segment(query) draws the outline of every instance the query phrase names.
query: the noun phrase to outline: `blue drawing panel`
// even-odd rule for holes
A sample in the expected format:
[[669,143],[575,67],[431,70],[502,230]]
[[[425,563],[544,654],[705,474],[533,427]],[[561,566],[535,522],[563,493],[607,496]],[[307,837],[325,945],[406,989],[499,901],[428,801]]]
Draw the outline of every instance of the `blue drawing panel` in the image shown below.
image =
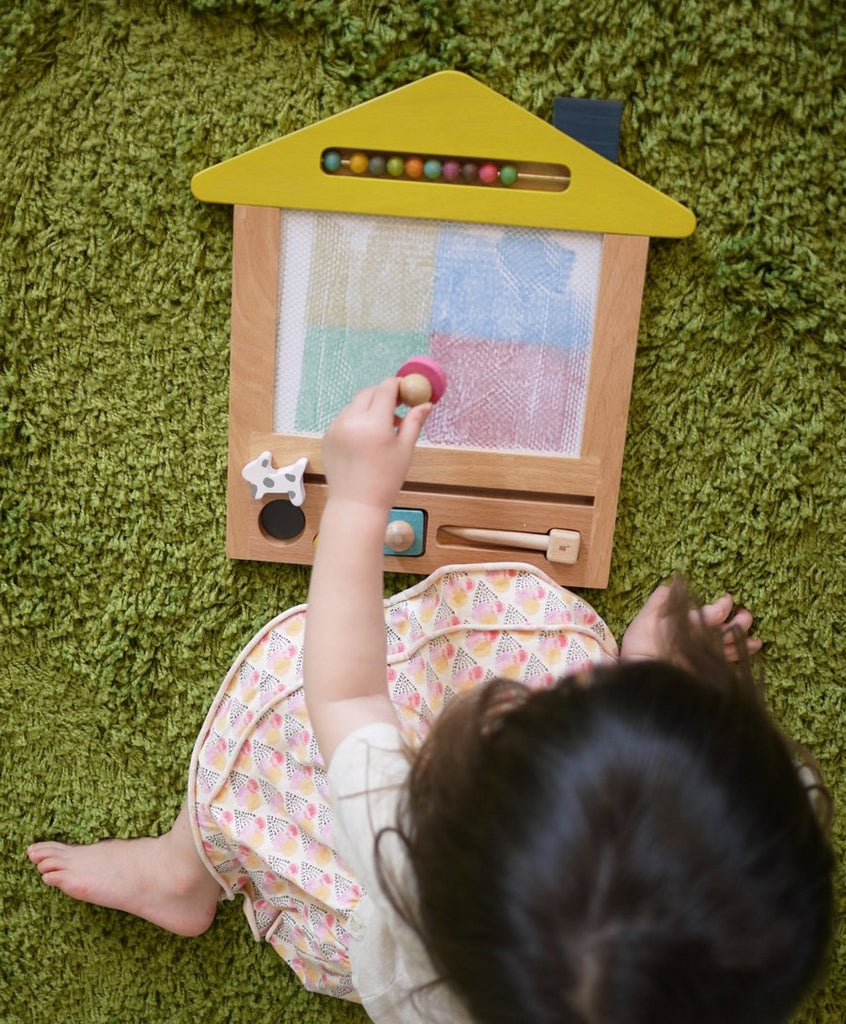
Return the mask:
[[446,224],[440,234],[434,280],[430,326],[433,332],[533,345],[549,345],[570,350],[589,347],[593,328],[593,309],[591,302],[582,302],[572,283],[576,254],[565,233],[508,229],[493,227],[467,231],[464,225]]

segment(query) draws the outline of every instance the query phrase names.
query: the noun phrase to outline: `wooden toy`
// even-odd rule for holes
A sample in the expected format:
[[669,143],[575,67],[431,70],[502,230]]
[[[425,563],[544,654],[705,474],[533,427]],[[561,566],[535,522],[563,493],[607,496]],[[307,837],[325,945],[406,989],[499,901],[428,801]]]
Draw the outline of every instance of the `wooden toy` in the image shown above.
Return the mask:
[[577,563],[579,554],[581,538],[577,531],[553,529],[545,534],[539,534],[516,531],[470,528],[446,525],[440,528],[444,533],[488,546],[502,546],[513,550],[542,551],[548,561],[563,564],[572,565]]
[[396,519],[388,523],[385,536],[385,546],[397,553],[406,552],[411,546],[415,539],[415,532],[411,524],[402,519]]
[[[385,568],[425,574],[445,563],[520,560],[536,564],[565,585],[599,587],[607,584],[649,235],[681,237],[694,230],[693,214],[600,155],[465,75],[443,71],[200,172],[191,182],[198,199],[234,204],[233,281],[227,552],[231,557],[309,564],[325,498],[320,439],[328,423],[360,387],[376,383],[399,365],[407,402],[435,401],[386,534]],[[421,357],[440,366],[450,385],[438,394],[441,379],[413,362]]]
[[425,375],[415,373],[404,376],[400,383],[399,392],[401,400],[404,404],[413,407],[430,401],[432,396],[432,389],[431,384]]
[[429,402],[438,403],[446,389],[446,375],[438,363],[426,357],[416,357],[405,362],[396,373],[400,379],[399,394],[404,405],[414,406]]

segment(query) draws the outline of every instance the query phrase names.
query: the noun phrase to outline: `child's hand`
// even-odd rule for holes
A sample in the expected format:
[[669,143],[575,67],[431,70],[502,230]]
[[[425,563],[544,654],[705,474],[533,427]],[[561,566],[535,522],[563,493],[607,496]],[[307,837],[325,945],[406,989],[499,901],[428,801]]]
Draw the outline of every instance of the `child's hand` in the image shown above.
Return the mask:
[[753,617],[750,611],[744,607],[739,607],[733,615],[734,602],[731,594],[726,593],[714,602],[702,608],[703,621],[721,637],[727,660],[735,662],[741,658],[734,637],[738,633],[744,638],[746,653],[751,655],[761,649],[762,643],[760,638],[748,636],[752,625]]
[[638,658],[655,659],[661,657],[661,642],[664,607],[669,593],[669,587],[665,585],[657,588],[650,596],[627,628],[620,646],[621,659],[633,659]]
[[398,398],[398,378],[388,378],[376,386],[364,389],[337,415],[324,436],[322,449],[330,499],[345,500],[389,510],[405,479],[416,441],[432,406],[428,403],[412,408],[401,421],[395,414]]
[[[636,658],[660,658],[666,656],[666,644],[663,639],[665,625],[664,610],[669,590],[669,586],[660,586],[650,596],[627,629],[621,644],[621,657],[625,659]],[[730,661],[738,661],[740,656],[735,641],[735,631],[739,631],[745,639],[747,653],[752,654],[761,648],[762,640],[748,636],[752,623],[752,614],[742,607],[732,616],[733,600],[731,594],[724,594],[714,602],[701,608],[704,623],[722,638],[726,658]],[[692,610],[691,615],[696,616],[697,612]]]

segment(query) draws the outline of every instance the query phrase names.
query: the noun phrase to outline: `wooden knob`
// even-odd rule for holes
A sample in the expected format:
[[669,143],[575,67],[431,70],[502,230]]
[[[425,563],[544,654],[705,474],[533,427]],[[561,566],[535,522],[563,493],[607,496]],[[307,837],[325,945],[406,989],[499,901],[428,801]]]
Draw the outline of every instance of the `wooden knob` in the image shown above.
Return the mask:
[[432,387],[427,377],[419,373],[412,373],[400,378],[399,393],[401,402],[410,407],[417,406],[432,400]]
[[[445,392],[447,381],[445,372],[438,362],[426,356],[416,356],[406,360],[397,372],[397,377],[401,378],[400,400],[408,406],[418,405],[428,401],[436,404]],[[405,385],[406,381],[411,381],[411,385]],[[403,391],[403,384],[408,389]]]
[[386,530],[384,544],[392,550],[399,553],[407,550],[411,547],[415,540],[415,532],[413,526],[406,521],[397,519],[389,523]]

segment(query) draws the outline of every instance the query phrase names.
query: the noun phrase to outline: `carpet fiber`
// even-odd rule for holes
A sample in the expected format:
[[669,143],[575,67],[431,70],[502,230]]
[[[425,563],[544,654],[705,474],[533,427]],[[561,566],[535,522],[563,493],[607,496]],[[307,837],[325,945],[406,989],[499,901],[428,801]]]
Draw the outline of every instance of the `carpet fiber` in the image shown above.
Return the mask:
[[[590,596],[618,634],[653,585],[679,568],[708,596],[728,587],[755,611],[766,647],[771,707],[781,724],[815,752],[835,794],[844,795],[844,400],[842,202],[844,32],[834,6],[824,0],[738,0],[734,3],[540,0],[207,0],[163,2],[8,0],[0,6],[1,318],[3,344],[0,710],[2,735],[0,1020],[7,1024],[271,1020],[286,1024],[361,1023],[360,1009],[305,993],[269,947],[253,943],[237,904],[226,905],[205,937],[181,940],[121,914],[78,903],[42,886],[23,849],[37,837],[83,842],[164,831],[181,805],[190,750],[206,706],[235,653],[265,620],[306,595],[304,569],[226,561],[223,551],[232,211],[197,203],[188,190],[193,172],[439,69],[462,69],[547,120],[557,94],[623,100],[621,164],[696,212],[700,224],[691,239],[652,242],[610,586]],[[846,950],[841,926],[827,977],[798,1020],[836,1024],[846,1003]],[[842,856],[845,830],[837,818],[833,840]]]

